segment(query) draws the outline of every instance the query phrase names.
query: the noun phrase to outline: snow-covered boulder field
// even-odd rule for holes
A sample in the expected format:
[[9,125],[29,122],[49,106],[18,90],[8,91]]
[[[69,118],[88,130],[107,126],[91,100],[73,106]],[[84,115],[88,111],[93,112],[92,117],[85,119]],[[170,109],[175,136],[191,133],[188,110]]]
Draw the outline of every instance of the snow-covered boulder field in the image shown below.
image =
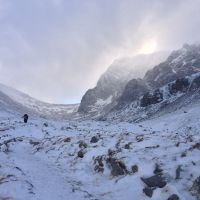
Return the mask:
[[190,107],[186,107],[175,112],[163,115],[163,116],[137,123],[113,122],[79,121],[56,121],[30,117],[28,124],[22,123],[22,119],[14,115],[6,114],[6,112],[0,112],[0,199],[25,200],[81,200],[85,199],[92,200],[145,200],[149,199],[156,200],[173,200],[177,199],[186,200],[200,200],[200,137],[199,133],[200,121],[200,110],[199,103]]

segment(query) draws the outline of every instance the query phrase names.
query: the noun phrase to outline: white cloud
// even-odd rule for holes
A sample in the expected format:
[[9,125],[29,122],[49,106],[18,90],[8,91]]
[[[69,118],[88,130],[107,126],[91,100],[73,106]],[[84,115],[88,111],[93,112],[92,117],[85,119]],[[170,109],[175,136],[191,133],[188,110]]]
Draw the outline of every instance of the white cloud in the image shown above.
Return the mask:
[[57,0],[0,0],[0,10],[3,9],[4,13],[0,19],[0,59],[2,64],[0,78],[0,82],[13,86],[26,92],[40,99],[53,102],[68,102],[75,99],[80,99],[87,89],[94,86],[100,74],[104,72],[109,64],[116,58],[123,56],[131,56],[138,52],[143,44],[153,38],[156,38],[158,50],[179,48],[183,43],[195,41],[199,39],[200,31],[200,18],[198,17],[200,12],[199,0],[187,1],[189,0],[171,0],[167,1],[153,0],[128,0],[124,1],[118,0],[75,0],[71,1]]
[[54,5],[59,7],[62,6],[63,0],[52,0],[52,1]]

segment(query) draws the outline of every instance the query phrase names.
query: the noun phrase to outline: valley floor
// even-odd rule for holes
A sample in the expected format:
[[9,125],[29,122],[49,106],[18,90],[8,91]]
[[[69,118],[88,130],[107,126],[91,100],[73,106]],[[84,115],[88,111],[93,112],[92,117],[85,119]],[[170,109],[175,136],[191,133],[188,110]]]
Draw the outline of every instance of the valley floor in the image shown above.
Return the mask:
[[[143,200],[150,199],[142,190],[147,187],[152,193],[151,199],[155,200],[167,200],[171,195],[176,194],[182,200],[196,200],[200,199],[200,183],[196,180],[200,175],[200,159],[199,155],[200,149],[200,138],[199,129],[200,125],[199,104],[192,108],[184,110],[180,110],[175,113],[166,115],[159,118],[146,121],[139,123],[116,123],[88,121],[65,121],[61,122],[49,121],[42,119],[31,119],[28,124],[23,124],[20,118],[13,116],[7,116],[1,113],[0,118],[0,199],[29,200],[80,200],[84,199],[93,200]],[[161,187],[150,185],[145,183],[144,179],[155,175],[161,176],[166,183]]]

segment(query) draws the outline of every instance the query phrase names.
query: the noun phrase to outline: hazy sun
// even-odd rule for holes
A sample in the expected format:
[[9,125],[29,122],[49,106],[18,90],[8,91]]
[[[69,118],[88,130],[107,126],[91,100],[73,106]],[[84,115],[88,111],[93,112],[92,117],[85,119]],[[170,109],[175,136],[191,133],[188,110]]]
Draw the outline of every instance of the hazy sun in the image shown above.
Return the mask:
[[152,40],[149,40],[143,43],[141,49],[139,50],[139,54],[149,54],[155,52],[157,48],[157,41],[154,39],[150,39]]

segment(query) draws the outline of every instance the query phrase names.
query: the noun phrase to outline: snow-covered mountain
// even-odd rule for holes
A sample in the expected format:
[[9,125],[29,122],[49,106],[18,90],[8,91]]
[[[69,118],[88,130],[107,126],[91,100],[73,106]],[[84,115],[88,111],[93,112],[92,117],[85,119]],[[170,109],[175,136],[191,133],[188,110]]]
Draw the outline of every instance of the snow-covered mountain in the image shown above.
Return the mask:
[[200,78],[199,70],[200,72],[200,45],[185,45],[179,50],[172,52],[168,58],[163,62],[153,68],[146,73],[143,79],[133,79],[127,83],[121,95],[117,101],[117,105],[113,108],[111,112],[107,113],[108,118],[106,117],[101,119],[106,119],[137,120],[147,118],[160,111],[164,109],[168,110],[169,104],[176,104],[178,108],[181,104],[185,104],[181,101],[189,101],[190,98],[191,103],[193,103],[191,99],[192,97],[195,102],[199,93],[200,86],[199,82]]
[[157,64],[166,59],[168,52],[158,52],[153,54],[145,55],[140,55],[133,57],[129,58],[125,58],[114,61],[112,65],[108,69],[100,78],[95,88],[88,90],[83,97],[78,111],[85,114],[89,114],[89,116],[101,114],[110,110],[116,103],[116,101],[121,94],[124,88],[128,81],[134,78],[142,78],[147,70],[150,69]]
[[200,162],[199,158],[200,144],[200,137],[199,133],[200,121],[200,103],[196,103],[164,115],[138,123],[126,123],[87,121],[56,121],[39,118],[32,119],[25,125],[20,117],[8,117],[0,114],[0,199],[33,200],[61,200],[65,199],[72,200],[123,200],[146,200],[150,199],[155,200],[172,200],[177,199],[186,200],[199,200],[200,194],[200,176],[199,172]]
[[[185,45],[182,49],[172,53],[167,60],[147,72],[144,78],[131,79],[124,87],[120,96],[116,101],[116,106],[106,115],[100,117],[106,121],[85,120],[83,116],[76,113],[78,106],[53,105],[41,102],[27,95],[6,86],[0,84],[0,200],[61,200],[66,199],[75,200],[133,200],[200,200],[200,176],[199,172],[200,162],[199,156],[200,146],[200,136],[199,132],[200,122],[200,90],[199,53],[200,45]],[[25,112],[35,116],[30,118],[27,124],[23,123],[21,116]],[[100,86],[106,90],[107,85],[104,80]],[[80,118],[75,120],[74,116]],[[119,82],[116,77],[116,84]]]
[[58,118],[56,119],[72,117],[71,116],[77,111],[79,105],[62,105],[45,103],[33,98],[28,95],[14,89],[10,87],[0,84],[0,110],[11,114],[12,115],[13,113],[21,115],[25,113],[28,113],[35,116],[38,116],[46,118]]
[[170,55],[165,62],[163,62],[147,72],[145,75],[144,79],[151,87],[156,88],[163,86],[163,85],[175,80],[179,78],[182,78],[186,76],[191,75],[195,73],[200,72],[200,46],[199,44],[195,44],[191,45],[186,44],[179,50],[173,51]]

